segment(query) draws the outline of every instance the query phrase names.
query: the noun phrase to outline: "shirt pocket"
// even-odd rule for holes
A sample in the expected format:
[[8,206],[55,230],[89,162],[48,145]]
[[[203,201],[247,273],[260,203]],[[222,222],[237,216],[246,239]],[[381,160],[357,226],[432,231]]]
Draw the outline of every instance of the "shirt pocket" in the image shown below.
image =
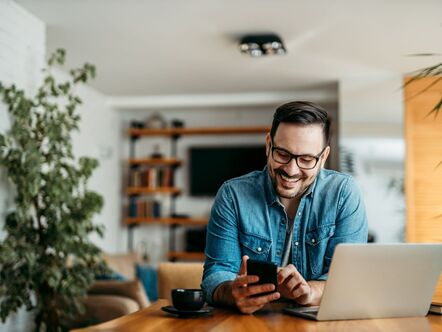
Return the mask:
[[240,239],[242,252],[242,256],[245,255],[249,256],[249,258],[253,259],[262,260],[266,260],[270,257],[271,240],[255,234],[240,232]]
[[322,226],[307,233],[306,234],[306,247],[308,254],[308,259],[311,279],[315,279],[328,271],[323,271],[325,259],[325,255],[329,239],[333,236],[336,226],[334,225],[329,225],[325,226]]

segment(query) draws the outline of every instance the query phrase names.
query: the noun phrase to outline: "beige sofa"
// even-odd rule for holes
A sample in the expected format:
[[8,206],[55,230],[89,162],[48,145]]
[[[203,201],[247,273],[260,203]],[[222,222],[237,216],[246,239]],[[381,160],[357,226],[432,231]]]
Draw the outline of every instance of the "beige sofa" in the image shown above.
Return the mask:
[[146,307],[150,304],[142,284],[135,278],[135,266],[137,259],[136,254],[127,254],[104,255],[104,259],[110,268],[127,278],[127,281],[105,280],[96,280],[88,292],[88,296],[84,299],[85,309],[85,313],[77,318],[69,325],[72,327],[81,327],[104,322],[139,310]]

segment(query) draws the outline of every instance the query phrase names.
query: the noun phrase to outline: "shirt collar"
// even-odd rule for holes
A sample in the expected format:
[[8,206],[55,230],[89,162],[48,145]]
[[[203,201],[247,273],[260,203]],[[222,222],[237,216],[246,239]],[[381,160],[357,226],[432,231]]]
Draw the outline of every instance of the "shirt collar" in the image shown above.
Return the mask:
[[267,202],[268,205],[272,205],[276,203],[280,204],[279,203],[279,199],[274,188],[267,166],[265,166],[263,170],[264,173],[265,171],[265,187]]
[[323,171],[322,173],[323,168],[321,168],[317,176],[314,181],[309,188],[306,193],[306,197],[308,195],[314,196],[314,193],[317,186],[318,181],[320,181],[323,177]]

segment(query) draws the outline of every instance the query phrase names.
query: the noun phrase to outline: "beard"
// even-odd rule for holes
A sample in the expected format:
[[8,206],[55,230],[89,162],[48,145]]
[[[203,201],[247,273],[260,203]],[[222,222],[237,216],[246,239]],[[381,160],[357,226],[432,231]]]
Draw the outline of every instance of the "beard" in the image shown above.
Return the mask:
[[318,171],[311,175],[307,175],[300,172],[291,176],[284,171],[282,167],[278,168],[272,168],[270,164],[268,167],[274,188],[278,196],[286,199],[301,198],[308,189],[315,179],[318,173]]

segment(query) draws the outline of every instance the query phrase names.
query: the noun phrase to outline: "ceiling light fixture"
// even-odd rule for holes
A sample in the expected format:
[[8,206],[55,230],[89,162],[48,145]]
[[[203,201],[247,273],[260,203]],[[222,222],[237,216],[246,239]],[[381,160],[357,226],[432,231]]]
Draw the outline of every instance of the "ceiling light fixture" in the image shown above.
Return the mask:
[[274,34],[251,34],[245,36],[241,38],[240,43],[240,48],[241,52],[251,55],[253,57],[259,57],[265,55],[283,55],[287,52],[283,43],[281,39],[278,35]]

